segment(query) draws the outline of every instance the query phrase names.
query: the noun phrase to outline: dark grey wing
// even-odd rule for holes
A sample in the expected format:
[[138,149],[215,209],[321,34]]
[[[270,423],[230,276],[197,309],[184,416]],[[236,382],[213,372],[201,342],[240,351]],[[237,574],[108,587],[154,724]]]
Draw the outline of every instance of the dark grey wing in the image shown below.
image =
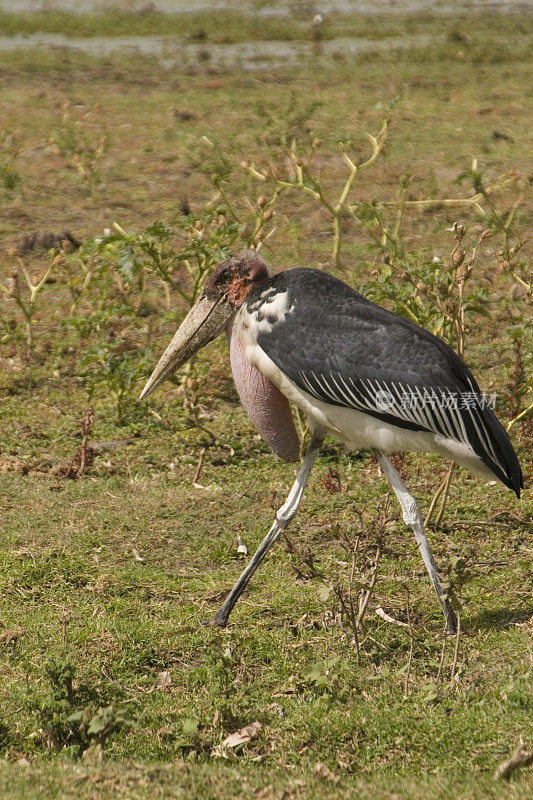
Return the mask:
[[462,360],[442,340],[407,320],[381,308],[330,275],[316,270],[294,269],[275,276],[268,284],[251,293],[247,300],[251,307],[257,307],[258,300],[273,291],[287,293],[288,311],[284,319],[258,335],[258,344],[282,371],[301,389],[318,399],[331,404],[353,408],[402,428],[432,432],[468,445],[503,482],[518,493],[521,485],[521,471],[509,438],[487,404],[473,376]]

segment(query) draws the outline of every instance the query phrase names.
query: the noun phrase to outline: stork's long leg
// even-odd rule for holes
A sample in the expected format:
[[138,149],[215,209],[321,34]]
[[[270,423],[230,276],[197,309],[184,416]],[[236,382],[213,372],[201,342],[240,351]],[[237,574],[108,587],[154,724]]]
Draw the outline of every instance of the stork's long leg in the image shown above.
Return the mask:
[[214,617],[205,624],[224,628],[234,606],[258,567],[279,536],[297,513],[302,496],[307,484],[311,470],[318,455],[324,436],[321,432],[314,432],[310,445],[297,476],[286,501],[276,513],[276,518],[270,530],[260,545],[223,604]]
[[397,497],[403,512],[403,520],[413,529],[419,548],[444,614],[449,632],[454,634],[457,630],[457,619],[449,601],[445,598],[431,548],[426,536],[421,516],[416,501],[410,494],[398,473],[386,455],[381,451],[375,451],[379,463],[383,473],[389,481]]

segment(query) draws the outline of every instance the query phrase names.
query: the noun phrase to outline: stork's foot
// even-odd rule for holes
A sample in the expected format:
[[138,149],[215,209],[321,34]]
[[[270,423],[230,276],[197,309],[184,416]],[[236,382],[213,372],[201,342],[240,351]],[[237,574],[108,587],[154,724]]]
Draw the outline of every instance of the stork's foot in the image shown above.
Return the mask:
[[229,617],[220,615],[217,613],[211,619],[202,620],[202,624],[206,627],[218,627],[222,628],[226,627],[228,618]]
[[449,602],[446,600],[442,602],[442,606],[444,614],[446,621],[448,633],[452,635],[457,635],[458,625],[457,617],[454,611]]

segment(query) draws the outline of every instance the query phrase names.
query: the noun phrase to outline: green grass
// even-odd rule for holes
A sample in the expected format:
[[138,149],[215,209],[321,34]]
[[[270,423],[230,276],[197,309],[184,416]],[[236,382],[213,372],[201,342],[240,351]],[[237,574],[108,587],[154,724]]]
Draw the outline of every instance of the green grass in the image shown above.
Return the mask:
[[[219,10],[215,14],[205,11],[182,14],[138,13],[114,10],[104,14],[92,13],[75,13],[51,10],[44,13],[16,13],[0,12],[0,29],[3,35],[46,33],[66,33],[73,37],[139,36],[147,35],[184,37],[190,41],[221,42],[279,39],[284,40],[311,39],[313,34],[310,18],[290,13],[278,16],[258,16],[248,13]],[[451,32],[455,41],[465,45],[471,37],[480,34],[485,36],[498,26],[502,36],[512,37],[525,33],[531,22],[529,15],[521,17],[490,12],[483,15],[461,14],[452,19],[427,13],[368,15],[328,14],[320,30],[320,37],[327,40],[342,36],[356,36],[374,39],[423,32],[434,34],[437,29]]]
[[[353,798],[528,798],[532,773],[517,770],[508,782],[493,782],[493,772],[522,739],[531,744],[531,612],[530,489],[519,504],[509,493],[460,472],[453,482],[444,521],[428,533],[442,568],[457,553],[472,574],[463,591],[462,634],[444,640],[442,619],[414,542],[391,498],[378,578],[361,634],[359,659],[350,629],[339,624],[337,599],[305,576],[303,561],[281,542],[263,565],[223,631],[203,627],[244,566],[236,551],[237,534],[254,551],[293,480],[295,467],[278,462],[256,436],[237,400],[222,340],[201,353],[195,373],[203,429],[199,431],[179,392],[169,383],[143,406],[132,399],[123,425],[117,425],[114,404],[100,386],[95,396],[94,461],[78,481],[60,477],[79,447],[86,397],[78,365],[88,343],[60,324],[70,306],[64,273],[58,266],[37,303],[34,357],[26,359],[20,316],[11,301],[0,295],[0,376],[2,431],[0,446],[0,632],[19,631],[0,640],[0,795],[7,800],[37,795],[44,798]],[[105,61],[75,53],[33,52],[0,55],[2,127],[14,137],[13,164],[22,181],[12,190],[2,188],[0,282],[5,282],[20,262],[9,248],[28,232],[70,230],[84,240],[117,221],[128,230],[144,230],[153,219],[171,219],[184,197],[198,211],[212,194],[196,142],[205,134],[258,164],[276,145],[291,109],[319,99],[310,124],[323,141],[323,172],[332,193],[342,174],[337,139],[351,133],[363,153],[366,131],[376,131],[389,100],[399,95],[388,145],[374,172],[362,175],[356,195],[366,199],[394,197],[402,173],[413,172],[412,196],[422,196],[436,183],[440,196],[460,192],[453,179],[476,155],[491,177],[512,169],[530,175],[532,144],[526,109],[531,98],[529,47],[495,49],[500,39],[529,20],[503,17],[501,30],[486,31],[484,19],[467,29],[472,45],[451,38],[445,46],[333,63],[246,75],[230,69],[166,70],[150,59],[115,56]],[[387,489],[368,453],[345,455],[329,441],[311,477],[302,508],[287,534],[299,553],[309,546],[326,578],[347,584],[351,562],[338,537],[360,535],[358,567],[366,574]],[[506,329],[515,316],[529,313],[525,300],[512,296],[511,278],[497,269],[496,245],[488,241],[472,280],[487,291],[489,315],[477,315],[467,340],[467,357],[484,389],[493,381],[506,415],[515,361]],[[318,208],[293,194],[282,197],[266,256],[275,268],[326,263],[332,250],[329,223]],[[91,141],[107,130],[111,141],[102,166],[103,181],[92,194],[48,143],[66,111]],[[451,248],[446,228],[457,218],[478,232],[483,221],[464,212],[441,210],[409,218],[404,243],[413,253],[446,255]],[[150,346],[154,361],[175,329],[175,315],[157,313],[109,322],[135,348]],[[438,457],[408,455],[401,465],[424,512],[447,467]],[[365,282],[381,262],[362,232],[346,224],[344,253],[353,283]],[[100,708],[128,716],[105,740],[103,763],[78,756],[88,743],[88,724]],[[216,750],[228,735],[257,720],[261,730],[237,753],[221,759]],[[33,277],[43,275],[51,256],[39,250],[20,256]],[[525,466],[529,460],[528,424],[513,428],[513,441]],[[519,217],[522,232],[531,221],[532,201],[526,190]],[[399,621],[411,620],[411,629],[387,622],[374,612],[378,605]],[[214,41],[221,21],[208,15],[200,21]],[[344,492],[330,493],[329,469],[338,469]],[[234,35],[243,39],[254,34],[239,17]],[[89,35],[94,18],[82,17],[76,34]],[[163,304],[163,292],[151,286],[148,300]],[[263,36],[278,34],[279,19],[260,31]],[[131,17],[132,25],[152,25],[152,17]],[[50,25],[66,23],[62,15],[43,15]],[[203,465],[196,488],[192,484],[203,447]],[[399,16],[393,24],[404,29],[411,21]],[[526,243],[520,257],[530,259],[531,244]],[[180,317],[184,304],[172,297]]]
[[[26,628],[17,643],[5,646],[3,672],[10,689],[3,701],[10,757],[23,753],[36,761],[36,776],[45,769],[41,753],[48,746],[37,711],[51,691],[42,669],[49,657],[74,659],[79,681],[92,688],[98,704],[124,701],[135,725],[130,733],[118,735],[108,744],[106,773],[124,778],[124,763],[185,760],[192,775],[210,774],[211,752],[226,734],[258,719],[263,730],[239,758],[242,778],[259,782],[257,766],[269,781],[281,782],[280,765],[296,776],[311,774],[317,762],[325,762],[347,788],[361,781],[386,786],[388,781],[406,781],[406,797],[416,796],[412,777],[425,773],[451,788],[465,780],[472,797],[486,797],[489,773],[514,744],[518,731],[527,737],[531,718],[527,630],[528,606],[526,548],[520,521],[496,530],[464,526],[434,540],[441,563],[452,541],[476,566],[476,580],[469,587],[455,683],[448,681],[454,641],[449,642],[442,680],[435,686],[442,645],[441,618],[409,535],[400,525],[389,535],[375,601],[395,615],[401,615],[409,585],[415,637],[408,698],[404,698],[409,633],[371,615],[365,631],[370,635],[358,664],[350,634],[336,624],[323,628],[323,613],[335,603],[321,601],[316,584],[293,581],[289,556],[279,547],[253,583],[226,631],[204,629],[198,622],[216,608],[212,591],[231,584],[240,569],[230,540],[240,530],[250,549],[258,542],[272,515],[261,494],[267,486],[285,490],[288,470],[266,455],[226,466],[206,466],[205,490],[193,490],[186,479],[171,480],[159,471],[138,474],[140,443],[127,445],[128,455],[113,458],[113,468],[97,466],[89,480],[75,482],[4,475],[0,486],[4,517],[2,619],[5,628]],[[312,547],[323,567],[340,554],[330,534],[333,521],[350,528],[350,510],[365,502],[365,519],[376,517],[384,487],[373,471],[343,459],[340,472],[354,489],[348,498],[328,494],[323,485],[327,463],[319,462],[305,506],[291,537]],[[475,519],[484,514],[484,488],[470,484],[460,514]],[[149,454],[164,453],[165,439],[152,435]],[[170,687],[154,691],[158,673],[170,672]],[[172,786],[183,778],[164,767],[162,775]],[[527,796],[527,781],[514,778],[519,796]],[[306,677],[313,664],[324,682]],[[512,500],[498,506],[515,517]],[[219,796],[207,785],[199,797]],[[339,661],[328,671],[323,664],[333,658]],[[247,499],[235,506],[234,497],[245,493]],[[191,734],[186,724],[190,719],[198,726]],[[448,518],[458,512],[455,497]],[[135,560],[133,547],[144,561]]]
[[260,27],[253,17],[243,14],[220,11],[216,16],[207,12],[194,13],[181,15],[151,14],[143,15],[118,11],[105,14],[75,14],[58,10],[45,13],[27,13],[23,14],[7,13],[0,14],[0,26],[4,35],[43,33],[64,33],[67,29],[74,37],[113,36],[133,36],[144,35],[185,37],[193,41],[204,41],[208,38],[213,38],[217,41],[231,41],[257,38],[258,26],[261,32],[261,38],[269,39],[282,38],[299,38],[304,31],[304,27],[301,23],[290,27],[285,20],[280,21],[268,19],[262,20]]

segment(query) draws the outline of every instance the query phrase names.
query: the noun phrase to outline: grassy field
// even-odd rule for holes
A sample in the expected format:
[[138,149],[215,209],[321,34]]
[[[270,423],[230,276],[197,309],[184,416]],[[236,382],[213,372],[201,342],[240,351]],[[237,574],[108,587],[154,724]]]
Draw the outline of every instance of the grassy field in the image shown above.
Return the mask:
[[[299,515],[250,586],[224,630],[203,627],[243,568],[238,536],[253,553],[287,492],[296,471],[270,454],[240,408],[221,339],[202,352],[184,381],[167,385],[142,405],[135,398],[186,308],[192,280],[179,260],[165,284],[136,260],[139,245],[158,238],[145,230],[157,220],[172,226],[171,249],[203,242],[208,250],[247,242],[271,184],[254,179],[239,163],[284,172],[294,136],[301,151],[319,137],[315,175],[336,199],[347,176],[338,141],[365,155],[394,98],[388,142],[372,167],[358,175],[351,196],[362,202],[360,220],[340,215],[341,255],[338,273],[355,286],[401,301],[407,290],[386,270],[390,263],[430,276],[435,256],[447,264],[455,242],[447,228],[462,222],[468,253],[487,225],[494,234],[479,246],[472,276],[465,357],[485,391],[498,393],[497,411],[504,423],[526,408],[530,303],[532,131],[530,120],[533,17],[465,16],[326,19],[323,37],[424,35],[418,48],[387,47],[355,57],[320,55],[295,65],[246,72],[206,55],[170,66],[137,54],[91,55],[69,50],[0,50],[0,285],[0,508],[2,512],[0,562],[0,797],[5,798],[295,798],[530,798],[532,772],[517,769],[506,782],[492,776],[522,741],[531,747],[531,494],[529,479],[522,500],[457,470],[442,521],[428,527],[438,564],[452,577],[462,604],[460,634],[448,637],[415,544],[369,452],[347,456],[329,439],[315,468]],[[209,46],[258,38],[290,40],[311,35],[298,17],[255,22],[236,13],[226,20],[209,13],[172,18],[156,15],[0,15],[3,33],[66,32],[75,36],[174,35]],[[273,269],[309,265],[333,271],[331,215],[308,194],[288,189],[276,199],[263,252]],[[489,218],[471,205],[407,206],[396,250],[385,253],[366,221],[377,200],[409,199],[465,198],[473,193],[471,173],[461,185],[453,181],[476,159],[493,191],[482,201]],[[449,466],[436,456],[406,455],[395,460],[424,511]],[[340,611],[340,598],[364,597],[379,547],[379,567],[362,625],[354,632]],[[531,419],[516,421],[510,433],[527,475],[531,454]],[[90,402],[94,406],[87,465],[77,479],[83,420]],[[67,230],[84,245],[80,253],[48,247]],[[230,734],[256,722],[249,739],[237,748],[222,744]],[[515,203],[510,248],[524,239],[521,249],[507,252],[501,229]],[[435,320],[433,304],[419,294],[411,310]],[[31,303],[23,267],[36,285],[52,264],[51,272]],[[31,342],[22,307],[31,311]],[[117,235],[99,243],[105,228]],[[93,270],[85,290],[83,269]]]

